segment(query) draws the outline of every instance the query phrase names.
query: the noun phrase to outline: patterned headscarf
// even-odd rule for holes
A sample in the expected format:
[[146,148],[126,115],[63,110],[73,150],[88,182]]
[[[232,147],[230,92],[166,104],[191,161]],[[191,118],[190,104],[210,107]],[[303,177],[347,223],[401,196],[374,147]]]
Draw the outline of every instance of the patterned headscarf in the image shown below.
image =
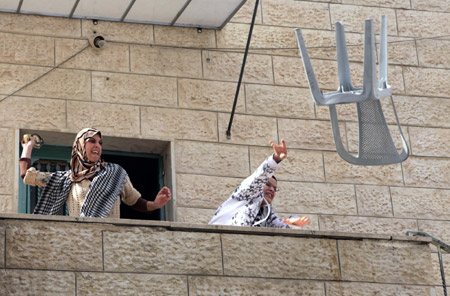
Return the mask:
[[96,173],[106,166],[106,163],[99,159],[96,163],[92,162],[87,158],[85,146],[86,142],[91,138],[97,134],[101,137],[101,132],[94,128],[85,128],[80,131],[77,135],[74,141],[72,149],[72,156],[70,164],[71,169],[70,178],[73,182],[80,182],[86,179],[94,177]]

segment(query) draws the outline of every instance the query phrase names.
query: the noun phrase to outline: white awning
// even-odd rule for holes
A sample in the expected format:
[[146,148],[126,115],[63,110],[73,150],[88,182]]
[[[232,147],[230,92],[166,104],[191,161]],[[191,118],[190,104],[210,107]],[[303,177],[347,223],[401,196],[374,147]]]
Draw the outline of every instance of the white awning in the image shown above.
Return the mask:
[[129,22],[164,25],[190,27],[214,29],[221,29],[232,17],[247,0],[0,0],[0,11],[7,12],[76,18],[96,19],[101,20]]

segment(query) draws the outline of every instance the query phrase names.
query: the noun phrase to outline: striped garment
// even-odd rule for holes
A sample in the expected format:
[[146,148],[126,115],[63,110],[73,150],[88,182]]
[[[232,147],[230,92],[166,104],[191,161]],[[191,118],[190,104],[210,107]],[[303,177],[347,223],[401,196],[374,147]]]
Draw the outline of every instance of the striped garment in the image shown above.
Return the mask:
[[[109,214],[122,189],[127,173],[119,164],[108,163],[104,168],[98,171],[91,184],[80,212],[80,217],[95,217],[106,218]],[[56,215],[64,205],[71,189],[72,183],[70,176],[71,171],[59,171],[54,173],[43,190],[33,214]]]

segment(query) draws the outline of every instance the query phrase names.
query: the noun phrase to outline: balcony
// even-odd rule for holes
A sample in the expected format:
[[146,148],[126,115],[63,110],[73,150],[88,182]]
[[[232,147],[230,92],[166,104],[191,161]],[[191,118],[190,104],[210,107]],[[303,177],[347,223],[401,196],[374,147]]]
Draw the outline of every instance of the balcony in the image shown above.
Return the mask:
[[8,295],[114,295],[271,295],[374,295],[381,291],[389,295],[434,295],[435,291],[443,291],[434,281],[429,243],[431,238],[364,234],[339,233],[285,229],[267,229],[204,225],[189,225],[180,223],[130,220],[79,218],[31,215],[13,215],[1,214],[0,219],[0,262],[1,271],[0,288]]

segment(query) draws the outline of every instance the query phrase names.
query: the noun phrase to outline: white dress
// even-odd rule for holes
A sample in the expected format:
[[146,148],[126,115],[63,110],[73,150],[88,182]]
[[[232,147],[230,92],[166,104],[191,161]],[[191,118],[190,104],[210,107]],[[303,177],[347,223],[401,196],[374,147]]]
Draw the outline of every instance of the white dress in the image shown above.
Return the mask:
[[267,207],[261,207],[264,196],[263,190],[264,186],[273,175],[276,169],[280,167],[282,162],[277,163],[271,155],[258,167],[254,173],[243,181],[234,191],[228,199],[218,208],[209,224],[247,226],[273,227],[278,228],[290,228],[290,226],[282,221],[275,213],[271,212],[268,218],[260,224],[254,225],[266,217],[268,209]]

